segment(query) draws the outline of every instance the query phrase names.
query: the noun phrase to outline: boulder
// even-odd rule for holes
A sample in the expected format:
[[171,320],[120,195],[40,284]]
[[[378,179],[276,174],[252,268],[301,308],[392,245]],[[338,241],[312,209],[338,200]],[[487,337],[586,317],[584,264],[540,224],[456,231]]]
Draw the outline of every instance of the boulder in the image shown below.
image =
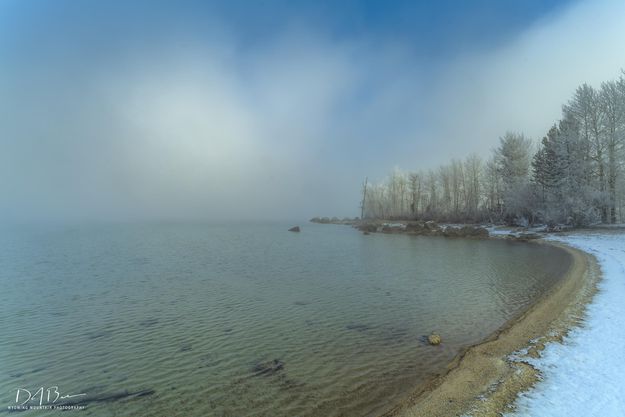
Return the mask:
[[471,236],[473,233],[474,228],[473,227],[468,225],[465,225],[460,228],[460,235],[463,236]]
[[431,345],[440,345],[440,344],[442,341],[441,336],[437,334],[433,333],[432,334],[428,336],[428,343]]
[[365,232],[372,233],[378,232],[377,231],[377,225],[372,223],[363,223],[356,226],[358,230]]
[[519,235],[517,239],[520,240],[529,240],[540,239],[542,236],[536,233],[526,232],[527,233],[522,233]]
[[386,233],[400,233],[404,231],[406,226],[406,225],[402,223],[384,223],[381,228],[381,232]]
[[546,232],[552,233],[564,231],[562,225],[556,224],[549,224],[545,229]]
[[295,226],[289,229],[288,230],[288,231],[293,232],[299,232],[301,231],[299,226]]
[[436,230],[440,230],[440,226],[434,221],[426,221],[424,225],[425,228],[431,231]]
[[443,231],[443,235],[447,237],[466,237],[485,238],[489,236],[488,229],[478,226],[465,225],[459,228],[449,226]]
[[476,226],[467,226],[469,225],[462,227],[461,231],[460,232],[462,236],[467,237],[487,237],[490,235],[489,234],[488,230],[482,227]]
[[461,236],[460,229],[459,229],[455,227],[446,227],[444,231],[443,230],[443,235],[447,237],[459,237]]
[[406,225],[405,231],[408,233],[419,234],[423,233],[424,227],[424,223],[420,222],[415,222],[417,223],[410,223]]
[[490,236],[489,230],[483,227],[477,227],[475,228],[476,232],[475,235],[478,237],[486,238]]

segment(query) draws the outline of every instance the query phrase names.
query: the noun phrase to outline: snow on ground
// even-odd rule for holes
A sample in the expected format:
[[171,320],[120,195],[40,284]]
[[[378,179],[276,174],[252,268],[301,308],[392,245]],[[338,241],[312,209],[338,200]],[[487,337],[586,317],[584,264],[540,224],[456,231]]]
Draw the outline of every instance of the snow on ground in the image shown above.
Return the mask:
[[486,228],[489,232],[490,237],[491,236],[500,236],[515,235],[519,234],[508,228],[491,226]]
[[[509,235],[514,236],[518,236],[524,233],[547,233],[547,225],[537,225],[533,227],[520,227],[498,226],[492,225],[490,226],[485,226],[491,236],[505,236]],[[568,227],[564,226],[558,226],[560,230],[564,230]]]
[[605,232],[585,232],[581,234],[551,237],[594,255],[598,260],[604,277],[599,284],[599,290],[588,307],[584,326],[571,331],[563,344],[553,342],[545,348],[541,358],[532,362],[542,373],[544,379],[528,392],[521,394],[516,403],[517,409],[514,413],[505,415],[511,417],[573,417],[580,416],[625,417],[625,233],[609,234]]

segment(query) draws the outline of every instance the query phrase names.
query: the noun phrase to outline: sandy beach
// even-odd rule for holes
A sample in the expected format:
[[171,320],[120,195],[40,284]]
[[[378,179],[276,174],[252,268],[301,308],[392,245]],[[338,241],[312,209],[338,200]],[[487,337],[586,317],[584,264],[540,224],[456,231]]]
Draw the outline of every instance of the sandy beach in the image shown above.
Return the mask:
[[522,314],[509,322],[483,342],[468,348],[451,363],[446,373],[423,386],[418,387],[408,399],[387,413],[385,417],[452,416],[471,415],[475,417],[499,416],[504,412],[513,411],[513,404],[518,395],[534,386],[539,379],[539,371],[529,364],[523,361],[523,357],[536,358],[549,342],[562,340],[569,330],[579,324],[586,305],[592,298],[601,273],[593,256],[561,243],[537,241],[528,244],[554,245],[567,252],[570,258],[569,270],[562,279]]

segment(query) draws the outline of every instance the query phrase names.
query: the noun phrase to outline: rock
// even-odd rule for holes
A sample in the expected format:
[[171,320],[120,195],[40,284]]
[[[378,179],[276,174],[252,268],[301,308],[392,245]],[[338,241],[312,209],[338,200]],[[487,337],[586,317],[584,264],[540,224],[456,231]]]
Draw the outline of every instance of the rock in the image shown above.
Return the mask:
[[288,230],[288,231],[293,232],[299,232],[301,231],[299,226],[295,226],[289,229]]
[[465,225],[460,228],[460,235],[463,236],[471,236],[473,233],[474,228],[473,227],[468,225]]
[[466,237],[485,238],[489,236],[488,229],[478,226],[465,225],[459,228],[450,226],[447,226],[443,232],[443,235],[447,237]]
[[467,237],[487,237],[490,235],[489,234],[488,230],[482,227],[476,226],[464,226],[461,230],[461,235]]
[[417,222],[415,223],[410,223],[406,225],[405,232],[415,234],[419,234],[423,233],[424,227],[424,223],[422,222]]
[[263,362],[259,362],[254,366],[252,370],[255,376],[268,376],[273,375],[283,370],[285,365],[284,362],[278,359],[273,359],[275,360]]
[[428,336],[428,343],[431,345],[439,345],[442,341],[440,335],[433,333],[432,334]]
[[365,230],[364,232],[363,230],[363,234],[366,235],[370,235],[370,232],[369,232]]
[[490,236],[489,230],[483,227],[476,227],[476,236],[485,238]]
[[355,227],[357,227],[357,229],[364,232],[373,233],[377,232],[377,225],[372,223],[364,223],[359,225]]
[[549,224],[545,229],[545,231],[550,233],[561,232],[563,231],[563,229],[562,225],[556,224]]
[[440,230],[440,226],[434,221],[426,221],[424,225],[425,228],[431,231],[436,231]]
[[404,231],[406,226],[402,223],[386,223],[382,224],[381,232],[384,233],[400,233]]
[[528,232],[524,233],[522,233],[519,235],[517,239],[520,240],[527,240],[540,239],[542,236],[536,233]]
[[370,326],[365,324],[357,323],[351,323],[347,325],[344,327],[348,330],[354,330],[360,332],[364,332],[370,329]]
[[459,237],[461,236],[460,231],[458,228],[449,226],[448,228],[447,226],[443,232],[443,235],[447,237]]

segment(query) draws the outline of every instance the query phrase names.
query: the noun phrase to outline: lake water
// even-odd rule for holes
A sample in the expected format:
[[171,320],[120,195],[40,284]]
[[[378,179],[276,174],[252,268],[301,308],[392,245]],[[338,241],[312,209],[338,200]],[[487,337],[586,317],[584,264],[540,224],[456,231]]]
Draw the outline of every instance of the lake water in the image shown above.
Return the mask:
[[[374,234],[366,236],[349,227],[303,223],[300,234],[285,231],[291,224],[206,225],[202,224],[118,225],[38,231],[4,231],[0,238],[0,404],[4,414],[15,402],[18,387],[35,394],[28,405],[39,404],[36,388],[56,386],[62,395],[87,394],[57,401],[87,407],[69,416],[365,416],[380,413],[407,396],[420,383],[441,372],[462,348],[480,341],[517,314],[557,280],[568,266],[568,255],[556,248],[522,243]],[[443,336],[442,346],[425,346],[420,339],[434,330]],[[26,415],[59,415],[59,411],[30,411]],[[20,402],[27,398],[22,390]]]

